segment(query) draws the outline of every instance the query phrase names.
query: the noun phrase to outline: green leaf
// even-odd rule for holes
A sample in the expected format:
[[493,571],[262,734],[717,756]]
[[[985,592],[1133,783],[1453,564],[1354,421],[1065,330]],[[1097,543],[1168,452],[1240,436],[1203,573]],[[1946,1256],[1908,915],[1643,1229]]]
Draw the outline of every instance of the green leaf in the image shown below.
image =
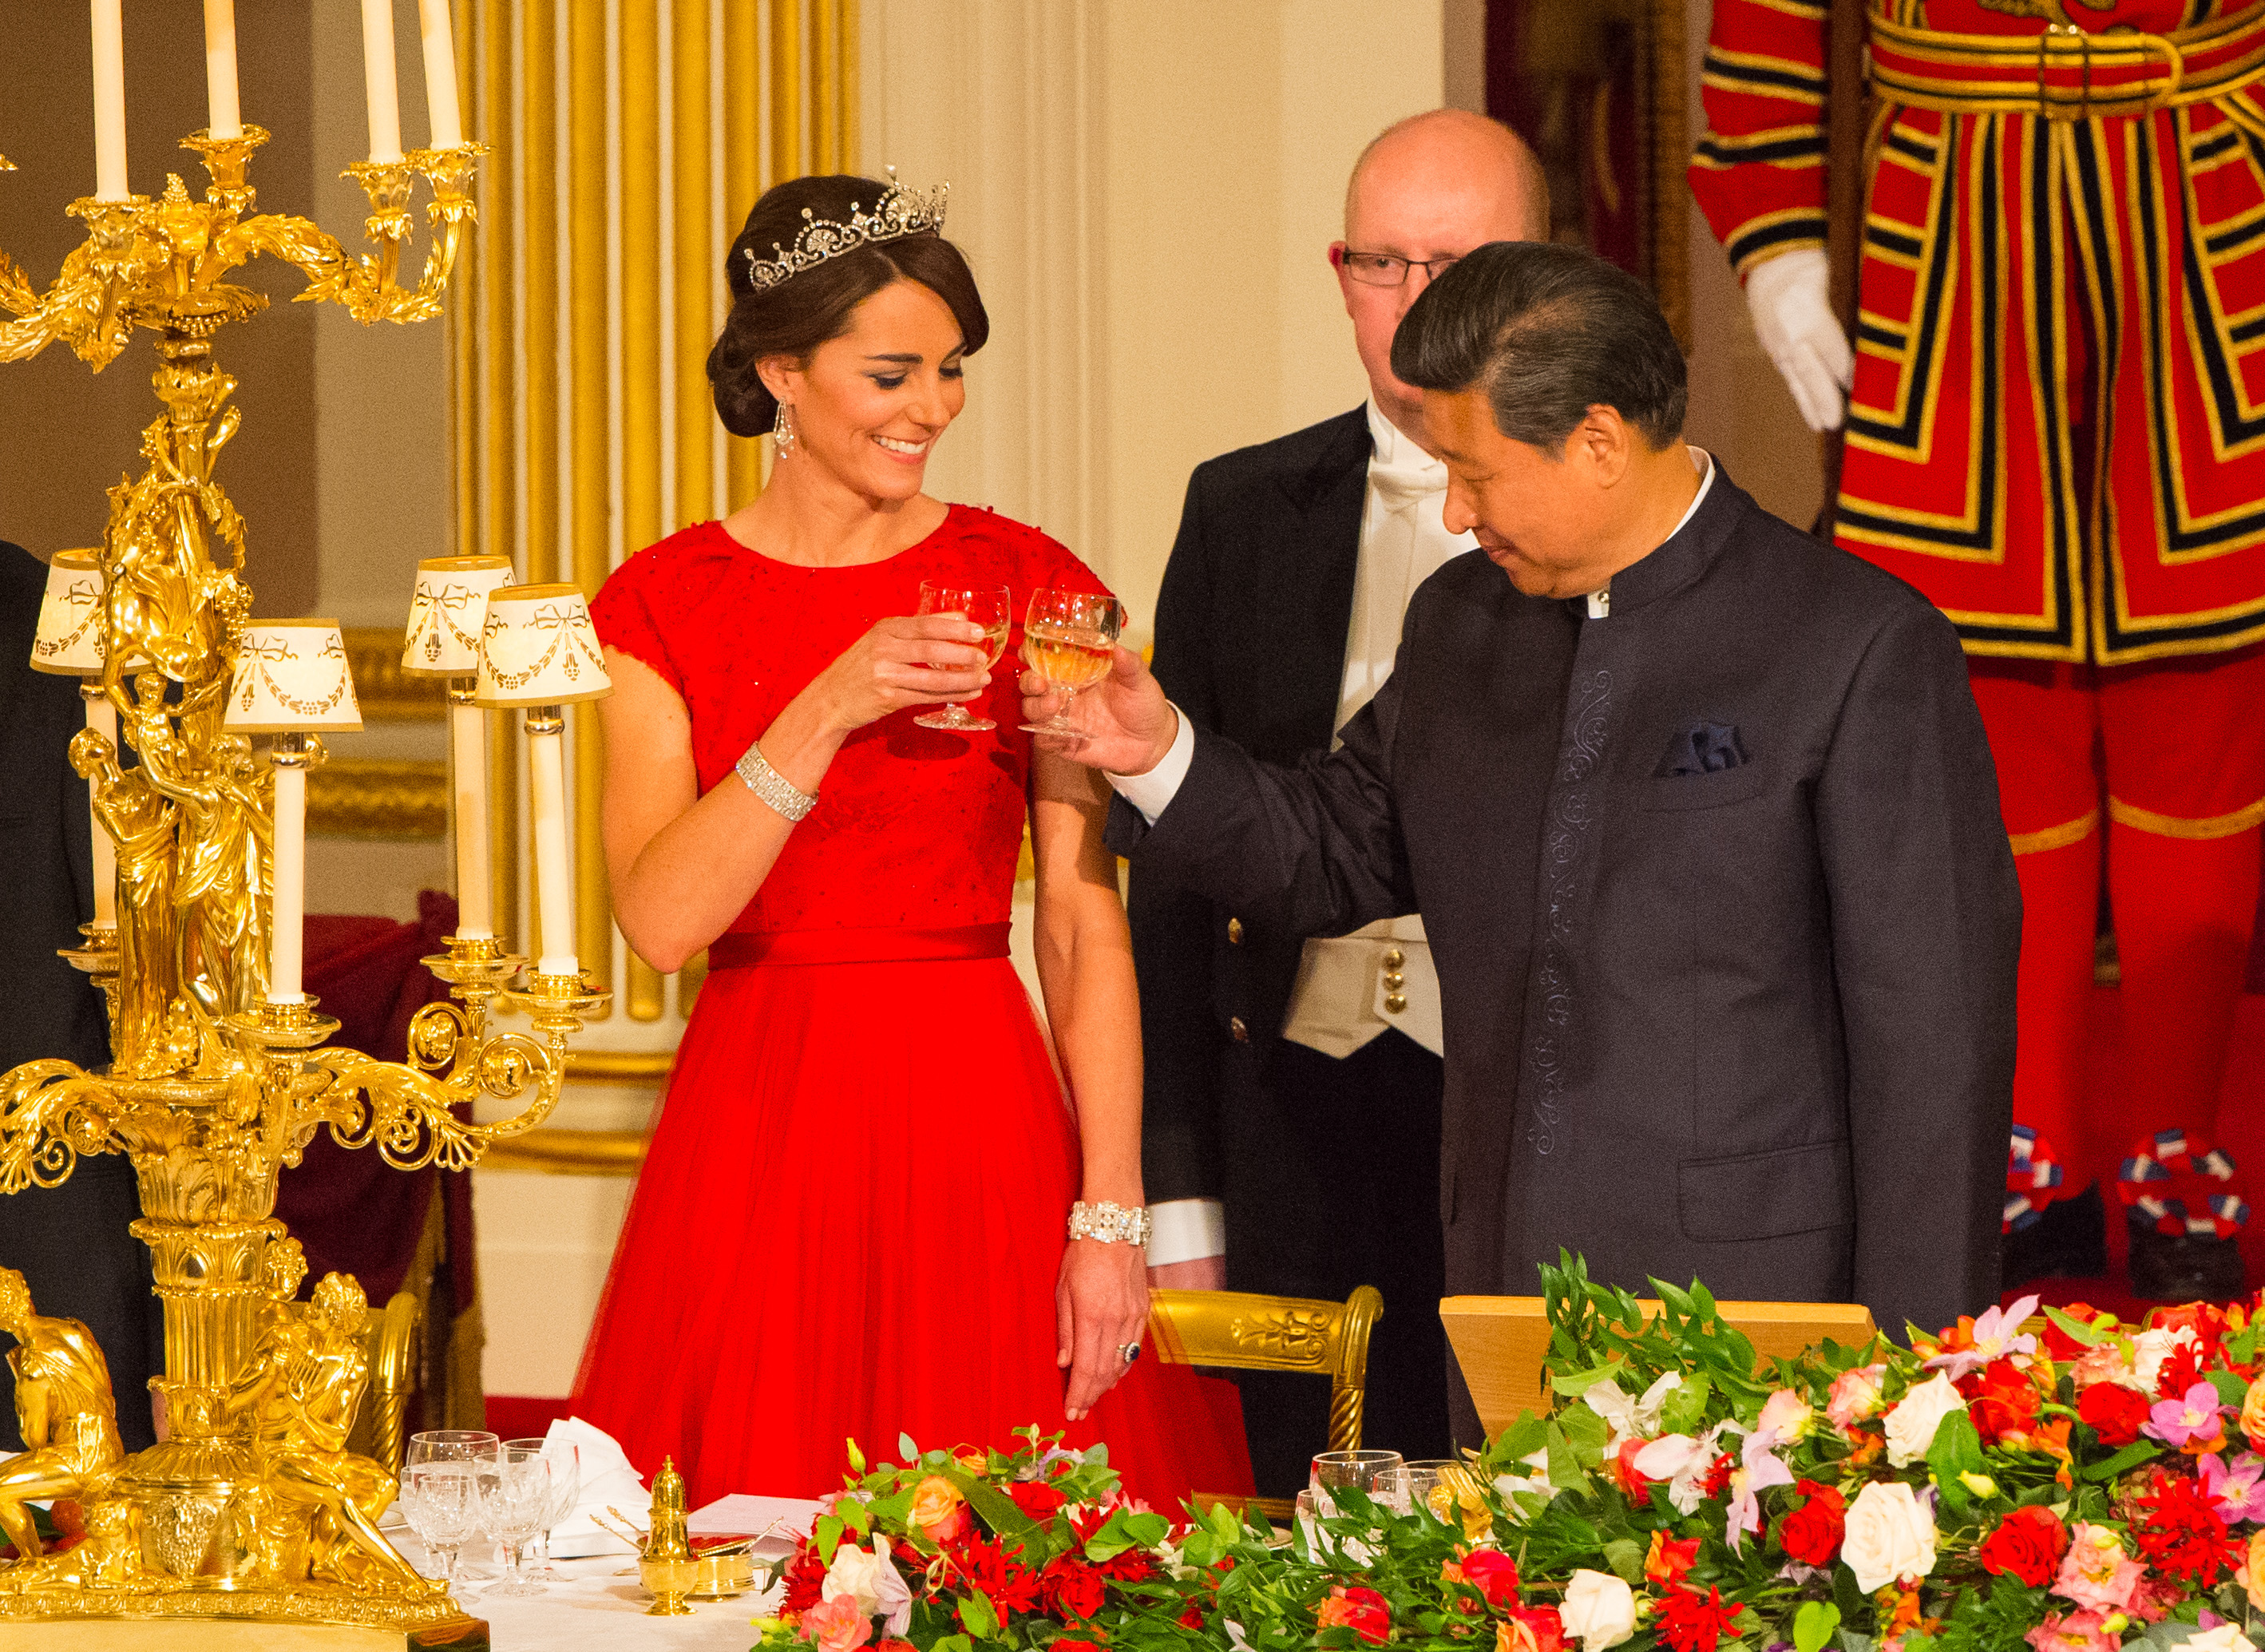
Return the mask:
[[1840,1620],[1839,1608],[1829,1602],[1811,1601],[1803,1605],[1795,1614],[1794,1623],[1794,1640],[1796,1652],[1821,1652],[1832,1641]]
[[1687,1376],[1685,1381],[1664,1398],[1661,1414],[1661,1428],[1665,1432],[1692,1434],[1697,1432],[1704,1421],[1712,1393],[1712,1382],[1703,1372]]
[[1008,1495],[986,1481],[980,1480],[955,1465],[939,1469],[940,1475],[956,1487],[985,1524],[1009,1547],[1023,1549],[1026,1565],[1041,1566],[1053,1555],[1054,1546],[1046,1530],[1026,1516]]
[[2090,1481],[2102,1481],[2114,1479],[2153,1459],[2159,1454],[2161,1448],[2152,1441],[2142,1440],[2134,1442],[2103,1461],[2087,1466],[2080,1471],[2080,1477]]
[[972,1641],[966,1634],[950,1634],[940,1638],[934,1642],[930,1652],[973,1652]]
[[1985,1473],[1985,1462],[1977,1431],[1969,1414],[1962,1410],[1948,1413],[1939,1423],[1926,1454],[1929,1467],[1941,1481],[1954,1481],[1967,1474]]
[[819,1517],[813,1530],[813,1546],[821,1560],[830,1562],[843,1534],[845,1523],[835,1516],[829,1515]]
[[2080,1321],[2057,1307],[2047,1306],[2043,1310],[2046,1316],[2071,1338],[2087,1348],[2096,1348],[2105,1340],[2108,1334],[2086,1322]]
[[2221,1369],[2210,1372],[2207,1377],[2216,1388],[2222,1402],[2238,1409],[2245,1401],[2248,1387],[2247,1382],[2232,1372]]
[[1620,1361],[1612,1360],[1582,1371],[1555,1372],[1550,1375],[1550,1386],[1557,1394],[1569,1398],[1577,1398],[1606,1379],[1617,1378],[1624,1368]]
[[1000,1627],[997,1612],[984,1593],[979,1590],[971,1591],[959,1605],[959,1618],[972,1636],[979,1639],[989,1639],[997,1634]]
[[1646,1554],[1645,1546],[1630,1539],[1611,1539],[1602,1546],[1602,1554],[1613,1573],[1632,1586],[1641,1583]]
[[836,1513],[848,1529],[857,1533],[861,1539],[870,1533],[871,1526],[871,1510],[862,1498],[844,1497],[837,1502]]

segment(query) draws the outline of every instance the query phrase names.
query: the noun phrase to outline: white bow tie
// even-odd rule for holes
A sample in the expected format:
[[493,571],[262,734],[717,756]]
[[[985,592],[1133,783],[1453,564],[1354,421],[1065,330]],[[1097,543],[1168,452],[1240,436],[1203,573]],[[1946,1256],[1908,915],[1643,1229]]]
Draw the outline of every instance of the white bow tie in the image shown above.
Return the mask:
[[1388,464],[1372,460],[1368,472],[1368,482],[1387,510],[1396,512],[1405,510],[1447,490],[1449,479],[1446,465],[1427,457],[1417,463]]

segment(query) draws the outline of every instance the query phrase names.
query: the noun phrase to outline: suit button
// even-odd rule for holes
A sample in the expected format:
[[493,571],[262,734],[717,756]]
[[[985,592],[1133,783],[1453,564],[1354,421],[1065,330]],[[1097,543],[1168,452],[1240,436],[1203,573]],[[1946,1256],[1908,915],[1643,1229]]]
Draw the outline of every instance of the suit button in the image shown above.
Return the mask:
[[1230,944],[1240,944],[1242,941],[1244,931],[1239,919],[1231,917],[1227,923],[1227,938]]
[[1402,950],[1396,947],[1387,950],[1383,957],[1382,962],[1387,970],[1397,971],[1402,969],[1406,962],[1406,957]]
[[1385,1000],[1385,1008],[1387,1013],[1395,1015],[1405,1011],[1408,1006],[1408,1001],[1404,995],[1395,993],[1390,993]]
[[1404,986],[1404,976],[1397,971],[1387,971],[1382,978],[1383,985],[1388,993],[1398,993]]
[[1231,1017],[1229,1023],[1230,1034],[1235,1042],[1246,1044],[1249,1042],[1249,1030],[1245,1022],[1241,1016]]

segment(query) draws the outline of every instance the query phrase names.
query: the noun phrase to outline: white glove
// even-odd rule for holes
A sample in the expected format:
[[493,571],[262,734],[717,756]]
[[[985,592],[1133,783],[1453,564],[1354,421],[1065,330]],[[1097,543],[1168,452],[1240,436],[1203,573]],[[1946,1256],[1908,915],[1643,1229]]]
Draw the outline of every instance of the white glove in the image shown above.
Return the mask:
[[1843,421],[1846,392],[1853,381],[1854,360],[1846,334],[1830,302],[1830,266],[1823,250],[1802,248],[1783,252],[1755,266],[1745,280],[1746,297],[1759,341],[1788,386],[1803,421],[1816,433],[1836,429]]

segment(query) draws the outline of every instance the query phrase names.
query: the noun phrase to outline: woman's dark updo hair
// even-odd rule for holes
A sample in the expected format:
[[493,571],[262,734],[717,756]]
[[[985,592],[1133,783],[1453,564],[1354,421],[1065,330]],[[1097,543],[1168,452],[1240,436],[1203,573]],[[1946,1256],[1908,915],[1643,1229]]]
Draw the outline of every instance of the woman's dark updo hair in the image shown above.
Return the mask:
[[815,219],[847,223],[853,210],[873,213],[888,185],[851,174],[793,178],[762,194],[727,255],[726,279],[733,304],[706,366],[721,423],[734,434],[753,439],[772,430],[778,403],[761,382],[756,367],[764,359],[785,355],[805,362],[819,346],[848,331],[851,313],[862,302],[899,280],[910,280],[933,291],[950,308],[962,331],[962,355],[972,355],[987,339],[988,320],[973,277],[960,250],[939,235],[925,233],[864,246],[825,260],[758,293],[751,287],[750,250],[758,263],[770,263],[796,244],[807,207]]

